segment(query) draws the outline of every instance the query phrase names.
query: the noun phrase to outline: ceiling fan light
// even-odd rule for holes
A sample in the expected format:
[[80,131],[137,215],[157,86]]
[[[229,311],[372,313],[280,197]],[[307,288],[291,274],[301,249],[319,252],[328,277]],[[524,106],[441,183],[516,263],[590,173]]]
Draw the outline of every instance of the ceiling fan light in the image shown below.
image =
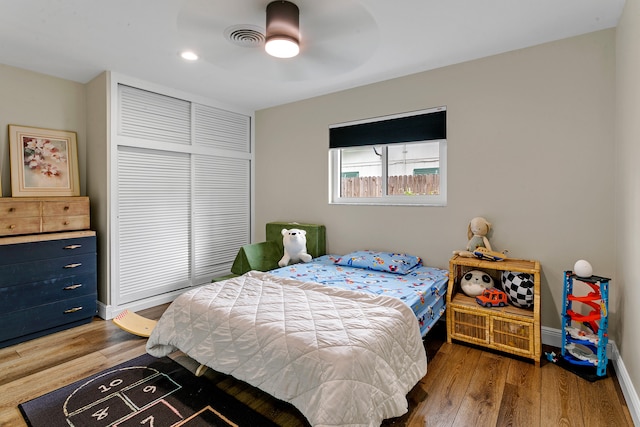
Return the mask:
[[284,37],[276,36],[266,41],[265,45],[265,49],[268,54],[275,57],[280,58],[288,58],[295,57],[299,52],[299,46],[296,40]]
[[291,2],[278,0],[268,4],[266,11],[266,26],[265,49],[268,54],[280,58],[290,58],[296,56],[299,52],[299,10],[297,6]]

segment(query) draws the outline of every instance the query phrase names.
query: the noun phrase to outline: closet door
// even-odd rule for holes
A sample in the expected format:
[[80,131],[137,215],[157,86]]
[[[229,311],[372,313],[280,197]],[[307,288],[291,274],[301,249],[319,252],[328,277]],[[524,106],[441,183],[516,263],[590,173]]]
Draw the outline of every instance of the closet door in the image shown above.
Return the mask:
[[188,154],[126,147],[118,147],[118,253],[119,303],[126,303],[187,287],[191,284],[191,260],[190,255],[191,219],[191,181],[190,158]]
[[194,254],[195,258],[194,267],[197,280],[220,276],[228,273],[240,246],[250,243],[250,161],[246,156],[250,150],[250,121],[247,116],[211,107],[195,104],[194,109],[194,145],[197,150],[208,154],[194,156]]
[[112,250],[114,260],[112,284],[117,306],[211,282],[211,278],[228,273],[239,247],[250,242],[250,117],[127,86],[119,85],[118,91],[117,162],[117,186],[113,212],[115,212],[115,245]]
[[210,156],[196,156],[195,161],[194,211],[195,267],[196,278],[210,278],[227,274],[240,247],[250,241],[249,169],[250,165],[249,161],[241,159],[217,158]]

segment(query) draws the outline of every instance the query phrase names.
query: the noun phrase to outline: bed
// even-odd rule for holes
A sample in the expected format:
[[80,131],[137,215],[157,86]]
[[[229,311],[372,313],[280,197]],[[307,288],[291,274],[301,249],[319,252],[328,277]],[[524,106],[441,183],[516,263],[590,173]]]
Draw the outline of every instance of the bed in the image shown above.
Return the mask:
[[422,266],[420,261],[401,254],[386,254],[360,251],[343,257],[322,256],[306,264],[298,264],[266,272],[251,271],[241,276],[190,290],[176,299],[162,316],[147,342],[147,351],[158,358],[179,349],[198,362],[217,371],[231,375],[296,406],[313,426],[378,426],[385,419],[399,416],[407,412],[406,395],[426,373],[427,363],[422,337],[444,310],[443,298],[446,292],[447,271]]
[[[331,286],[379,295],[387,295],[398,298],[411,308],[418,320],[422,337],[428,333],[445,311],[445,299],[448,281],[448,271],[441,269],[422,265],[422,261],[408,261],[414,263],[412,268],[408,268],[395,273],[390,272],[388,266],[394,263],[385,262],[378,252],[366,251],[358,251],[345,256],[327,255],[316,258],[310,263],[296,264],[270,271],[274,276],[295,278],[299,280],[316,282]],[[402,253],[402,259],[408,257]],[[394,253],[388,255],[393,258]]]

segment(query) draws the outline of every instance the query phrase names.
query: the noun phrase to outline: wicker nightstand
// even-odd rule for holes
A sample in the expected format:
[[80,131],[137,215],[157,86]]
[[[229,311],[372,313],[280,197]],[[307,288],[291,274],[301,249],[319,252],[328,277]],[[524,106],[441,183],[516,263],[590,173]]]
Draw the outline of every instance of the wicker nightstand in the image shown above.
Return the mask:
[[[489,261],[455,255],[450,260],[450,272],[447,296],[447,341],[457,340],[467,342],[519,356],[532,359],[538,366],[541,355],[540,302],[540,265],[538,261],[513,259],[501,261]],[[460,289],[460,279],[467,271],[476,269],[484,271],[494,278],[496,283],[500,283],[502,271],[510,271],[528,273],[534,277],[534,304],[532,309],[523,309],[508,305],[504,307],[485,308],[476,303],[475,299],[467,296]]]

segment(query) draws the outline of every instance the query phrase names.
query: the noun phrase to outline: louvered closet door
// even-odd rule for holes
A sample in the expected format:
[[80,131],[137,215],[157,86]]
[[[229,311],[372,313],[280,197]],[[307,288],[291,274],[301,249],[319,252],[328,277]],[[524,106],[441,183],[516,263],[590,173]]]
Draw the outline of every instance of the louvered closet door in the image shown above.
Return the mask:
[[[250,122],[247,116],[207,106],[196,104],[194,108],[194,145],[199,149],[214,153],[224,153],[217,155],[202,155],[194,156],[195,181],[194,190],[195,269],[197,278],[221,276],[229,271],[239,248],[250,242],[250,161],[240,154],[250,152]],[[239,153],[237,158],[231,157],[231,153]]]
[[190,158],[189,154],[157,151],[119,146],[118,155],[118,233],[119,303],[126,303],[190,286],[191,272],[190,266],[191,210],[191,175]]
[[117,278],[117,304],[123,304],[205,283],[229,271],[239,248],[250,241],[251,156],[250,151],[250,117],[243,115],[127,86],[120,85],[118,89],[117,214],[117,240],[113,258],[118,260],[113,272]]
[[200,155],[195,158],[194,215],[195,263],[196,277],[216,277],[228,272],[239,248],[249,242],[250,218],[249,192],[250,188],[250,161],[241,159],[220,158]]

